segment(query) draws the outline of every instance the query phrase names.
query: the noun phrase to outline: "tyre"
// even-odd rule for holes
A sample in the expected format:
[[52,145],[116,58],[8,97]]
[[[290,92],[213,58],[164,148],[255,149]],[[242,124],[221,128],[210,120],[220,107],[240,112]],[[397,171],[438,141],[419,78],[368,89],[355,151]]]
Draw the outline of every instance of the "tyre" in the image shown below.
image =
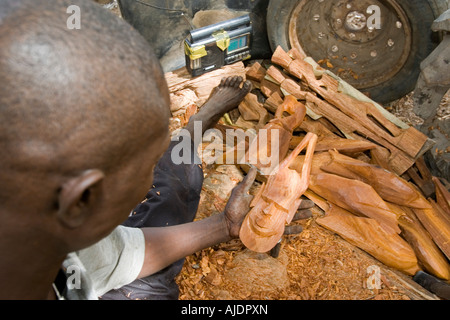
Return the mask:
[[273,51],[278,45],[287,50],[296,48],[308,56],[312,57],[324,67],[330,70],[356,88],[367,94],[374,100],[382,104],[401,98],[413,90],[420,72],[420,63],[431,53],[438,43],[438,36],[431,31],[431,26],[436,17],[434,0],[337,0],[271,0],[268,9],[267,23],[269,43]]

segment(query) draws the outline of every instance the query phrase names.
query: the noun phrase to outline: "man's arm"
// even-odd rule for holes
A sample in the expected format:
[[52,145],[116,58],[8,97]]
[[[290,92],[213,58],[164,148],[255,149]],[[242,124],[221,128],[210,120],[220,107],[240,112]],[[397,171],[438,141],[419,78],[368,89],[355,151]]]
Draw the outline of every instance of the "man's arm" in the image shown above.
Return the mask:
[[232,239],[228,232],[224,214],[222,213],[199,221],[173,226],[157,228],[142,228],[144,234],[145,242],[145,256],[143,266],[138,278],[144,277],[153,274],[178,260],[203,249]]
[[241,224],[249,210],[249,206],[251,198],[248,192],[256,177],[256,169],[252,169],[238,186],[234,188],[231,195],[224,212],[202,220],[180,225],[157,228],[142,228],[145,240],[145,256],[143,266],[138,278],[144,277],[150,275],[187,256],[201,250],[238,237]]

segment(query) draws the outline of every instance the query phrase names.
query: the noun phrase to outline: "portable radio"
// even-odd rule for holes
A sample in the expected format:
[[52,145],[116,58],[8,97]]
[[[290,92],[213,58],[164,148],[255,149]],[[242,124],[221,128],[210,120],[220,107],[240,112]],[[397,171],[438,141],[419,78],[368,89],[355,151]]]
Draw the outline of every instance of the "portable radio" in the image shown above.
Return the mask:
[[231,64],[235,62],[245,60],[251,58],[250,54],[252,33],[252,27],[249,15],[239,17],[190,31],[188,36],[184,43],[186,62],[186,67],[193,77],[198,76],[210,71],[220,68],[225,65]]

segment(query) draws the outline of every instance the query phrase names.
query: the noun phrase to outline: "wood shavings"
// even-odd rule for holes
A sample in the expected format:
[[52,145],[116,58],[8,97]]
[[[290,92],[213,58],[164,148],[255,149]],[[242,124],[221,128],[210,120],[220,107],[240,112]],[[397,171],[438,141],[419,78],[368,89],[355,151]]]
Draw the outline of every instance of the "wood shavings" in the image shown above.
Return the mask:
[[[274,259],[266,254],[261,254],[261,261],[255,258],[256,253],[250,254],[238,239],[228,243],[204,250],[188,257],[180,274],[176,280],[180,287],[180,300],[187,300],[357,300],[406,300],[418,298],[414,293],[395,285],[396,281],[391,274],[384,271],[386,267],[364,252],[353,246],[338,236],[316,224],[315,220],[319,215],[315,213],[313,218],[300,222],[304,229],[301,234],[283,237],[279,259]],[[367,268],[373,265],[381,266],[381,288],[376,291],[367,288],[366,283],[368,275]],[[282,286],[273,284],[267,285],[273,277],[275,271],[278,275],[278,282],[281,282],[283,269],[286,273],[287,284]],[[259,275],[258,281],[252,281],[252,287],[240,285],[235,278],[239,273],[239,279],[252,279],[255,274]],[[245,268],[242,263],[243,259],[252,260],[249,267]],[[264,275],[267,270],[271,270],[270,276]],[[263,261],[273,259],[271,265]],[[198,265],[196,270],[193,266]]]

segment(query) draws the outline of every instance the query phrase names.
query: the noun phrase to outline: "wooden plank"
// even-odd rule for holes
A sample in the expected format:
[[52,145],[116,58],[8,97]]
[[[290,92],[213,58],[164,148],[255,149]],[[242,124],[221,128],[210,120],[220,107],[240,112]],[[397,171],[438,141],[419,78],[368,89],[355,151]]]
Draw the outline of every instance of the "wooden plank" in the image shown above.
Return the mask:
[[[330,114],[324,115],[342,130],[343,125],[347,134],[357,131],[364,137],[370,137],[372,141],[375,141],[382,146],[388,148],[391,152],[390,166],[394,169],[397,174],[402,174],[413,164],[415,159],[419,154],[429,138],[414,128],[402,129],[387,119],[373,104],[363,101],[358,100],[348,95],[338,92],[339,86],[339,82],[328,74],[324,73],[320,76],[315,75],[313,66],[301,59],[294,60],[279,46],[274,53],[272,58],[272,62],[282,67],[292,75],[301,80],[306,82],[308,86],[322,97],[330,104],[346,116],[339,119],[349,123],[345,129],[345,123],[340,122],[340,126],[330,119]],[[349,119],[354,120],[349,122]]]
[[[195,94],[196,98],[192,97],[193,103],[197,104],[197,106],[202,106],[211,94],[212,89],[219,85],[222,78],[232,76],[241,76],[245,81],[246,77],[245,68],[243,62],[238,62],[231,65],[227,65],[221,68],[193,78],[185,67],[179,69],[165,74],[165,78],[168,86],[171,97],[171,101],[173,101],[173,96],[184,90],[190,90]],[[179,106],[172,104],[171,109],[180,110]]]

